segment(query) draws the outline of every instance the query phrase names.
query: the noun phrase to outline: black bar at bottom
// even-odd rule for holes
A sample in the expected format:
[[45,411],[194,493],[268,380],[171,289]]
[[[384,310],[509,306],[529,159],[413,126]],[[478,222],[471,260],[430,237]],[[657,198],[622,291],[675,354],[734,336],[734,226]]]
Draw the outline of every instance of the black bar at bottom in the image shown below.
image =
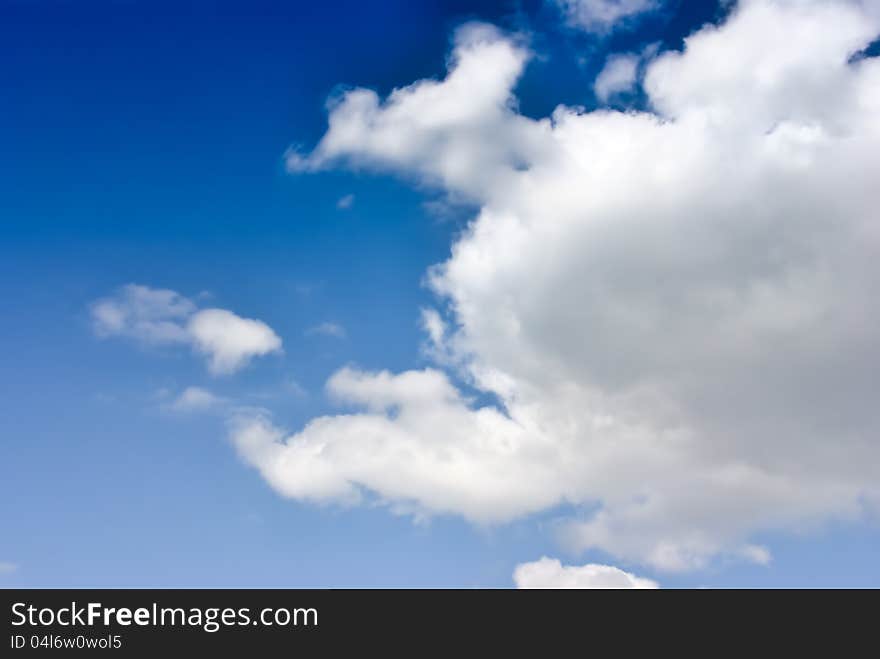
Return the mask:
[[868,639],[867,651],[875,652],[872,634],[877,609],[878,591],[631,591],[396,590],[0,590],[7,634],[0,644],[0,656],[14,657],[24,653],[95,652],[108,656],[156,656],[159,651],[178,656],[272,651],[289,655],[305,651],[331,657],[342,651],[371,655],[392,651],[413,656],[441,652],[470,657],[477,650],[542,656],[573,656],[610,651],[654,651],[691,648],[712,656],[719,651],[765,655],[769,643],[790,651],[795,644],[832,651],[836,656]]

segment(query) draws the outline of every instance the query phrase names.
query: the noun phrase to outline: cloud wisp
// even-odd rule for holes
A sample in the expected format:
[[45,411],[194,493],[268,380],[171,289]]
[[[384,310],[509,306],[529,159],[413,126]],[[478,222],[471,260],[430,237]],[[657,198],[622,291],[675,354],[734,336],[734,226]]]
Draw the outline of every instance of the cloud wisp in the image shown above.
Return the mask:
[[339,339],[343,339],[347,337],[347,333],[344,327],[336,322],[326,321],[310,327],[304,332],[308,336],[316,336],[314,335],[329,337]]
[[167,409],[175,412],[186,413],[195,413],[216,410],[224,408],[229,402],[226,398],[219,396],[204,388],[196,386],[189,386],[179,393],[171,402],[167,404]]
[[589,32],[604,35],[629,24],[642,15],[660,8],[664,3],[660,0],[555,0],[558,6],[568,24],[572,27]]

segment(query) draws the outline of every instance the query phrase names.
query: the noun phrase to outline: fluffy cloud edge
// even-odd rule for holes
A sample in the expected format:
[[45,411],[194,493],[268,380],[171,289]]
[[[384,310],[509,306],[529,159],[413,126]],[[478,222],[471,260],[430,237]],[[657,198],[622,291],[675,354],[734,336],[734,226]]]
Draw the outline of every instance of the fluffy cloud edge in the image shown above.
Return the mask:
[[513,573],[513,579],[517,589],[659,589],[659,584],[653,580],[637,576],[613,566],[600,564],[587,564],[578,566],[564,565],[557,559],[544,556],[537,561],[522,563],[516,566]]

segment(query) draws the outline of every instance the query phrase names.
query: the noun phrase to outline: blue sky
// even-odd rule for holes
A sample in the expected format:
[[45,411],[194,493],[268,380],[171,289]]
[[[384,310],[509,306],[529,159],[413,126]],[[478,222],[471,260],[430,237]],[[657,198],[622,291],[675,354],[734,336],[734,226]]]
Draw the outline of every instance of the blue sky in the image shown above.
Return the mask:
[[[880,586],[876,555],[880,534],[870,505],[854,513],[847,493],[802,512],[720,528],[694,569],[669,569],[611,540],[575,548],[559,540],[559,526],[592,513],[605,495],[564,495],[486,524],[474,521],[467,507],[435,505],[415,489],[401,498],[366,479],[356,484],[370,494],[357,506],[312,492],[285,498],[258,461],[242,459],[228,418],[255,409],[290,434],[317,417],[360,409],[356,402],[340,404],[325,393],[325,381],[345,365],[367,372],[443,371],[471,407],[505,404],[503,392],[484,385],[459,362],[431,357],[419,310],[433,307],[475,347],[480,337],[425,280],[429,267],[447,260],[469,222],[498,198],[471,194],[416,160],[397,161],[356,145],[325,159],[315,148],[327,133],[328,97],[340,102],[353,87],[373,89],[381,96],[421,79],[443,79],[456,30],[477,20],[527,41],[531,56],[515,86],[517,118],[546,118],[559,103],[588,113],[600,105],[593,84],[612,53],[634,53],[641,72],[657,53],[682,50],[683,38],[708,22],[722,24],[730,8],[713,2],[669,2],[601,28],[581,25],[552,2],[18,2],[0,2],[3,176],[0,180],[0,344],[4,349],[0,378],[0,586],[53,587],[512,586],[515,566],[549,555],[571,565],[608,563],[665,586]],[[128,331],[96,331],[95,302],[126,303],[121,287],[130,284],[177,292],[199,309],[220,308],[269,327],[284,348],[246,356],[231,374],[210,373],[198,339],[143,341]],[[656,111],[640,84],[633,82],[603,104],[614,109]],[[174,404],[189,387],[215,396],[200,410]],[[772,551],[772,562],[741,560],[743,542]],[[721,436],[731,428],[720,413],[698,423]],[[311,161],[302,173],[284,159],[291,145]],[[821,473],[800,486],[831,487],[843,473]],[[869,500],[877,473],[853,476]],[[854,383],[827,366],[843,394]],[[872,434],[874,415],[853,431]],[[777,503],[756,501],[763,514]],[[400,500],[417,502],[415,516]]]

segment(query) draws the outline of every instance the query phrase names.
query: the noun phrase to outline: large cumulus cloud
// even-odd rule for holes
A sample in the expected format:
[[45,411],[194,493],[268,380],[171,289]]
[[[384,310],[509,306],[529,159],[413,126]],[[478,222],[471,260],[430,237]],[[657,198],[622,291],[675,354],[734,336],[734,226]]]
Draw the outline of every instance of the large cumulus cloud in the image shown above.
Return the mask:
[[401,173],[479,203],[479,214],[428,278],[442,309],[425,313],[431,348],[439,363],[500,400],[500,406],[477,407],[438,369],[392,374],[343,370],[330,381],[330,390],[362,411],[317,419],[290,436],[263,419],[239,420],[233,437],[243,455],[282,493],[298,499],[357,501],[368,495],[417,514],[454,513],[481,523],[501,522],[563,503],[583,505],[583,516],[560,527],[560,537],[574,549],[598,548],[622,558],[670,570],[696,568],[721,552],[765,563],[769,555],[749,539],[762,530],[801,528],[832,518],[857,519],[880,498],[880,417],[875,380],[880,364],[880,60],[858,55],[880,32],[878,3],[822,0],[747,0],[721,26],[706,26],[687,39],[684,51],[660,54],[645,67],[643,84],[652,112],[589,111],[560,106],[549,118],[534,120],[518,114],[513,90],[530,54],[522,41],[484,25],[468,26],[459,31],[446,79],[414,82],[382,100],[371,90],[353,89],[331,106],[328,131],[311,154],[290,154],[290,168],[298,171],[345,165]]

